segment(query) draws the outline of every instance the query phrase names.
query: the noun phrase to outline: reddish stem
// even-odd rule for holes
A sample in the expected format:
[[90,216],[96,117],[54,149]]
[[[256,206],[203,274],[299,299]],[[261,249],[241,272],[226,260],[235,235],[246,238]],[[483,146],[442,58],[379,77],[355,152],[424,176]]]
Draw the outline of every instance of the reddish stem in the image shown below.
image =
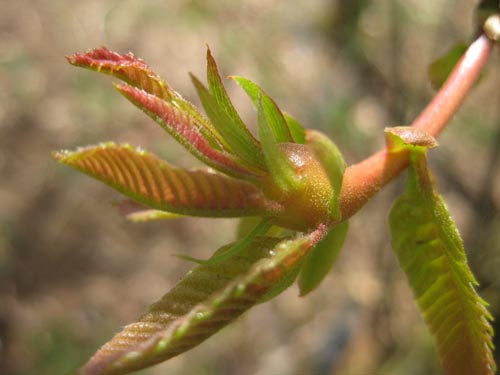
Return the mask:
[[[435,97],[411,125],[420,128],[435,137],[444,129],[449,121],[459,108],[465,97],[476,81],[493,47],[493,42],[483,35],[472,43],[457,64],[447,80]],[[357,211],[386,184],[399,174],[408,164],[408,152],[404,151],[398,152],[390,152],[385,148],[364,160],[347,168],[344,178],[341,193],[341,206],[343,219],[350,217]]]

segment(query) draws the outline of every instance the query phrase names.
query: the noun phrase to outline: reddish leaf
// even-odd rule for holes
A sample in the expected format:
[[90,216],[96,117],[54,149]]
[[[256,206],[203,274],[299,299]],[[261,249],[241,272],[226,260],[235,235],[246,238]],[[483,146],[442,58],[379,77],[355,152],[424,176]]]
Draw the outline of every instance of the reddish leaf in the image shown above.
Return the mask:
[[246,178],[257,177],[245,168],[236,162],[233,155],[223,151],[215,149],[206,136],[206,129],[199,126],[197,118],[193,117],[188,113],[181,110],[174,105],[144,91],[126,84],[115,85],[118,91],[144,112],[158,123],[174,137],[177,141],[187,148],[192,154],[201,160],[206,164],[220,171],[234,176]]
[[[196,346],[234,320],[251,307],[259,303],[264,296],[296,269],[317,240],[318,233],[314,232],[306,236],[285,240],[269,237],[257,237],[246,250],[221,264],[199,266],[188,273],[183,280],[159,301],[151,306],[148,312],[141,317],[138,321],[127,326],[96,353],[79,373],[81,375],[113,375],[126,374],[168,359]],[[218,251],[225,251],[225,246]]]
[[72,152],[65,151],[55,153],[54,157],[61,162],[74,167],[89,175],[98,179],[133,199],[149,207],[174,213],[198,216],[221,217],[251,216],[265,213],[265,201],[260,190],[248,183],[206,171],[188,171],[174,167],[153,155],[126,145],[117,145],[113,143],[108,143],[97,146],[88,147]]

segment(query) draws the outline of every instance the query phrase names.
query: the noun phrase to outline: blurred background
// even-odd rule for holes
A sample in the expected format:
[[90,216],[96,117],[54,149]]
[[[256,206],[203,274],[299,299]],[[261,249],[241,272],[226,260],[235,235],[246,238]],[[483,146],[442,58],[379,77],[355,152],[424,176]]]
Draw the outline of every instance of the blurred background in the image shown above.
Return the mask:
[[[0,373],[8,375],[68,375],[125,324],[132,321],[173,286],[192,265],[170,255],[183,252],[202,259],[233,238],[234,220],[185,219],[137,224],[126,222],[110,203],[120,196],[109,188],[51,159],[50,151],[112,140],[141,146],[180,166],[196,166],[198,162],[170,139],[163,130],[113,90],[109,78],[68,65],[64,56],[103,45],[119,52],[131,51],[143,58],[186,98],[199,105],[187,71],[204,79],[206,44],[210,46],[223,75],[239,74],[258,82],[280,105],[307,126],[319,129],[333,137],[349,164],[362,160],[383,145],[383,127],[410,123],[434,94],[427,80],[427,66],[457,43],[473,40],[476,1],[456,0],[414,1],[383,0],[211,1],[183,0],[0,1]],[[257,307],[194,350],[139,374],[145,375],[228,374],[284,375],[305,374],[375,375],[379,374],[412,375],[441,373],[432,340],[419,317],[410,290],[390,248],[387,219],[392,199],[403,191],[404,179],[402,175],[353,217],[346,245],[333,271],[318,290],[301,299],[295,286],[273,301]],[[480,290],[500,322],[500,215],[500,129],[499,54],[494,53],[485,75],[430,155],[437,182],[464,237],[474,272],[481,283]],[[228,81],[228,90],[245,120],[254,127],[256,112],[237,85]]]

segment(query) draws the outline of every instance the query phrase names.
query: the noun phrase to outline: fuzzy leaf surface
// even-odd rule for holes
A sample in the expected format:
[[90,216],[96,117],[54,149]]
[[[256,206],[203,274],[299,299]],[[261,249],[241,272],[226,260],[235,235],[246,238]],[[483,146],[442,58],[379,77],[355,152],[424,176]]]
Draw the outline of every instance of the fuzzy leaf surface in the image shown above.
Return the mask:
[[[196,346],[235,319],[254,305],[270,290],[283,279],[301,262],[311,247],[314,234],[286,240],[270,237],[256,237],[248,249],[222,263],[215,265],[201,265],[191,271],[169,292],[159,301],[152,305],[147,313],[140,317],[138,321],[127,326],[99,350],[80,371],[78,375],[115,375],[126,374],[152,365],[164,361]],[[224,251],[225,246],[218,251]]]
[[138,202],[146,206],[154,209],[173,213],[197,216],[221,217],[251,216],[265,212],[264,205],[265,201],[259,190],[251,184],[221,175],[202,170],[188,171],[174,167],[152,154],[135,148],[129,145],[119,145],[112,143],[108,143],[84,148],[73,152],[65,151],[54,153],[54,157],[59,161],[69,165],[101,181]]
[[173,104],[142,90],[126,84],[120,84],[115,86],[118,91],[166,130],[180,143],[195,156],[206,164],[224,173],[237,177],[243,178],[255,175],[237,162],[232,154],[226,151],[215,149],[212,143],[205,137],[197,123],[197,119],[186,112],[180,109]]
[[389,220],[391,231],[393,248],[412,288],[425,321],[436,338],[438,350],[445,373],[449,375],[492,375],[496,371],[492,353],[492,328],[489,322],[491,315],[486,311],[485,303],[473,289],[477,283],[467,263],[466,255],[461,238],[441,196],[434,190],[427,168],[424,151],[416,149],[412,154],[412,163],[410,169],[410,176],[406,193],[399,197],[392,208]]
[[145,92],[165,101],[170,103],[175,107],[186,113],[192,119],[191,123],[198,128],[203,136],[213,144],[216,145],[220,140],[212,125],[199,113],[195,106],[186,100],[178,93],[171,88],[166,81],[153,71],[145,61],[135,56],[131,53],[125,54],[120,54],[109,50],[103,47],[85,53],[81,53],[67,56],[67,60],[72,65],[89,69],[101,73],[107,74],[122,80],[132,86],[145,91]]

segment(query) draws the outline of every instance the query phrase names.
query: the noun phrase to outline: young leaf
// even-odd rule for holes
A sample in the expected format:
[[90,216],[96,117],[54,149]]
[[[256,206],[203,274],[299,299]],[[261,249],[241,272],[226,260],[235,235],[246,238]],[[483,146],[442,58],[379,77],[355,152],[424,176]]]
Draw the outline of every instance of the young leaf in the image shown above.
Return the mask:
[[[268,122],[276,140],[279,143],[294,142],[294,141],[287,123],[283,114],[275,102],[257,85],[251,81],[243,77],[235,76],[230,77],[235,80],[245,91],[249,96],[253,102],[256,108],[262,107],[263,112],[265,115],[267,123]],[[262,138],[260,138],[260,139],[262,143]]]
[[210,92],[220,106],[231,119],[234,127],[238,129],[238,132],[245,134],[245,138],[256,147],[259,148],[259,143],[250,132],[240,117],[233,105],[227,93],[223,84],[214,58],[213,57],[209,48],[207,48],[207,79]]
[[120,84],[115,86],[117,90],[159,124],[173,137],[195,156],[201,160],[206,164],[224,173],[237,177],[255,177],[255,174],[249,171],[238,163],[233,156],[222,150],[218,150],[212,147],[212,145],[201,131],[197,118],[191,117],[189,113],[184,112],[171,103],[129,85],[124,84]]
[[221,264],[213,265],[201,265],[191,271],[169,292],[159,301],[151,306],[148,311],[138,321],[127,326],[99,350],[80,371],[78,375],[115,375],[126,374],[168,359],[194,347],[234,320],[251,307],[259,302],[261,298],[284,279],[303,259],[313,245],[317,235],[314,231],[310,235],[284,240],[268,237],[257,237],[244,251]]
[[221,252],[207,260],[202,260],[194,258],[189,256],[183,255],[179,255],[180,258],[194,262],[200,264],[212,265],[221,263],[226,261],[233,257],[247,248],[250,244],[257,236],[261,236],[265,235],[271,226],[269,219],[262,219],[251,231],[242,238],[237,241],[230,247]]
[[439,353],[445,372],[450,375],[471,374],[492,375],[496,371],[492,353],[492,328],[488,321],[492,319],[485,307],[486,303],[479,297],[473,287],[477,283],[467,264],[466,255],[461,238],[441,196],[434,189],[427,167],[425,153],[422,147],[416,146],[411,152],[410,176],[406,193],[397,199],[392,209],[389,219],[391,230],[393,247],[408,278],[425,321],[436,338]]
[[301,268],[298,282],[301,296],[304,296],[316,288],[323,280],[331,270],[344,243],[348,229],[348,222],[344,221],[332,227],[327,234],[312,250],[305,259]]
[[151,208],[174,213],[198,216],[221,217],[252,216],[265,213],[265,200],[259,190],[251,184],[221,175],[204,171],[187,171],[172,166],[154,155],[127,145],[117,145],[113,143],[100,144],[102,145],[83,148],[73,152],[65,151],[54,153],[54,157],[59,161],[69,165],[105,183],[136,201]]
[[76,66],[86,68],[101,73],[107,74],[122,80],[132,86],[142,90],[158,99],[162,99],[181,111],[187,115],[191,120],[191,125],[196,127],[212,146],[216,147],[222,140],[213,127],[198,111],[194,105],[182,98],[180,94],[176,92],[158,75],[151,69],[145,61],[136,57],[130,53],[123,55],[109,50],[105,48],[99,48],[86,53],[67,56],[68,62]]
[[296,176],[294,169],[287,156],[280,148],[278,141],[275,139],[275,135],[272,130],[271,126],[268,122],[262,103],[260,103],[258,109],[258,124],[259,136],[264,154],[265,159],[268,170],[273,180],[282,192],[287,192],[297,189],[299,182]]
[[193,75],[190,76],[197,91],[205,110],[213,125],[223,137],[230,148],[231,152],[237,156],[243,161],[245,165],[258,170],[260,174],[264,174],[265,168],[264,158],[260,146],[256,143],[254,138],[244,126],[243,128],[228,115],[204,85]]
[[306,139],[307,143],[311,148],[314,154],[326,173],[330,182],[333,192],[332,200],[330,205],[331,209],[331,216],[337,220],[341,220],[341,215],[339,197],[344,173],[346,166],[343,157],[336,145],[325,135],[317,131],[308,130],[306,134]]
[[306,142],[305,128],[292,116],[289,113],[285,112],[283,114],[290,132],[293,139],[294,143],[305,144]]

